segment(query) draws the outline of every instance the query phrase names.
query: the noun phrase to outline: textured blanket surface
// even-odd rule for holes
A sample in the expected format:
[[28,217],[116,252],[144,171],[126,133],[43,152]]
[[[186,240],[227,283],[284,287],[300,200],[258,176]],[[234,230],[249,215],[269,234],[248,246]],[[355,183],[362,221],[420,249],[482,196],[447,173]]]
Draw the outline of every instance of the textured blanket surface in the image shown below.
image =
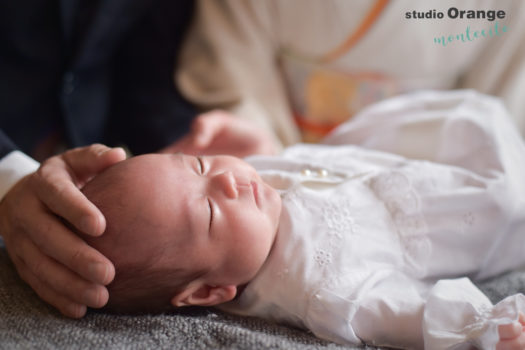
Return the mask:
[[[343,346],[319,340],[307,332],[271,323],[259,319],[233,316],[209,309],[189,310],[184,313],[154,316],[118,316],[90,311],[82,320],[72,320],[63,317],[52,308],[41,301],[31,289],[20,280],[4,249],[0,246],[0,349],[196,349],[284,349],[288,350],[319,349],[373,349],[368,347]],[[525,290],[525,272],[513,272],[480,284],[481,288],[493,301],[497,301],[508,295]]]

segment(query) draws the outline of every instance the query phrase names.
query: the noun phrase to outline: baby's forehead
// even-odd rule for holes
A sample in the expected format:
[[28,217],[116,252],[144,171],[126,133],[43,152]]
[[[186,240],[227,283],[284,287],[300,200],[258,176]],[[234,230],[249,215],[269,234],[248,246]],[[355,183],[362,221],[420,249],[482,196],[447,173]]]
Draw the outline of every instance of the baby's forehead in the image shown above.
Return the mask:
[[157,219],[162,219],[162,222],[175,221],[179,224],[185,221],[184,215],[175,215],[176,211],[184,213],[188,209],[186,203],[191,195],[187,184],[192,180],[188,174],[188,170],[183,161],[181,155],[168,155],[152,154],[130,158],[114,169],[113,173],[105,180],[107,191],[114,194],[110,197],[114,203],[123,209],[128,208],[127,215],[138,215],[145,214]]
[[195,202],[203,196],[196,191],[196,183],[199,178],[195,168],[195,164],[192,164],[192,157],[181,154],[155,154],[141,157],[137,157],[136,166],[140,173],[136,175],[149,184],[142,189],[148,196],[149,201],[143,204],[151,208],[157,212],[165,222],[170,223],[176,228],[186,231],[192,231],[191,223],[198,212]]
[[189,181],[187,174],[191,170],[187,163],[184,159],[182,155],[176,154],[149,154],[132,157],[115,166],[111,175],[109,181],[115,184],[120,184],[125,186],[144,187],[150,187],[156,184],[167,188],[177,184],[178,180],[183,181]]
[[[98,239],[94,239],[92,243],[112,256],[125,251],[124,257],[130,252],[143,252],[146,256],[162,247],[165,242],[178,243],[184,239],[183,235],[192,231],[188,213],[191,209],[187,202],[187,189],[174,181],[185,171],[179,155],[152,155],[132,158],[123,162],[94,178],[83,190],[86,195],[102,212],[106,219],[107,227],[106,233]],[[172,253],[172,249],[166,249],[167,253]]]

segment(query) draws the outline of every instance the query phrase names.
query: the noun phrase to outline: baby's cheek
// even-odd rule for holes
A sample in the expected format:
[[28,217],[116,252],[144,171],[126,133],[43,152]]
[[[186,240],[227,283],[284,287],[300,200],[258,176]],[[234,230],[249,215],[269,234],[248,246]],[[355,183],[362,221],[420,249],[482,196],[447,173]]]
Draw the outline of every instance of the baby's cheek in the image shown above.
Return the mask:
[[259,221],[251,222],[253,221],[246,222],[244,233],[237,242],[236,251],[237,249],[238,263],[243,267],[244,273],[253,276],[261,267],[270,251],[272,236],[272,229],[267,219],[263,220],[257,215]]

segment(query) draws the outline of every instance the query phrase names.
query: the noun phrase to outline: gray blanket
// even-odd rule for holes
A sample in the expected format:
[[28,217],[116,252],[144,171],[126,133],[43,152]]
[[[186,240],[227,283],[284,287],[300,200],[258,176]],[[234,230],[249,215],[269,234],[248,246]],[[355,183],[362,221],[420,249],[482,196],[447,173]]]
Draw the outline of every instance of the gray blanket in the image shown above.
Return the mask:
[[[327,349],[366,349],[362,347],[343,346],[319,340],[307,332],[271,323],[259,319],[233,316],[210,309],[187,310],[183,313],[154,316],[117,316],[91,311],[81,320],[66,319],[39,299],[32,290],[19,279],[4,249],[0,246],[0,349],[197,349]],[[494,302],[506,296],[521,291],[525,291],[525,272],[512,272],[479,285]]]

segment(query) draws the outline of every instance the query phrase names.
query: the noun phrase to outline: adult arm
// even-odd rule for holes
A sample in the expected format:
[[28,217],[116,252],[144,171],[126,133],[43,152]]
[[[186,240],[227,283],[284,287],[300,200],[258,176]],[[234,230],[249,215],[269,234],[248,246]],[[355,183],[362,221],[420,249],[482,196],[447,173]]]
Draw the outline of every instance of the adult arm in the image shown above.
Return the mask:
[[35,171],[39,166],[38,162],[27,156],[21,152],[17,151],[15,145],[0,128],[0,201],[12,186],[19,180],[26,175]]
[[3,131],[4,130],[0,129],[0,158],[2,158],[8,154],[16,149],[16,147],[12,141],[7,136]]
[[241,118],[249,119],[256,123],[257,127],[269,133],[285,145],[299,142],[299,135],[292,118],[283,81],[277,63],[278,39],[272,31],[275,27],[275,15],[271,10],[269,2],[246,1],[242,2],[220,0],[222,1],[198,1],[195,21],[184,44],[176,79],[183,95],[203,110],[224,109]]
[[93,145],[88,147],[74,149],[49,159],[42,163],[38,169],[21,178],[7,192],[0,203],[0,234],[3,238],[8,252],[20,275],[37,293],[42,299],[54,306],[65,315],[72,317],[82,317],[86,311],[86,306],[101,307],[107,302],[108,295],[105,287],[114,277],[114,268],[110,261],[89,246],[70,230],[69,225],[88,235],[101,235],[105,228],[105,220],[99,210],[82,195],[80,189],[90,178],[107,167],[125,158],[124,152],[120,149],[110,149],[102,145]]

